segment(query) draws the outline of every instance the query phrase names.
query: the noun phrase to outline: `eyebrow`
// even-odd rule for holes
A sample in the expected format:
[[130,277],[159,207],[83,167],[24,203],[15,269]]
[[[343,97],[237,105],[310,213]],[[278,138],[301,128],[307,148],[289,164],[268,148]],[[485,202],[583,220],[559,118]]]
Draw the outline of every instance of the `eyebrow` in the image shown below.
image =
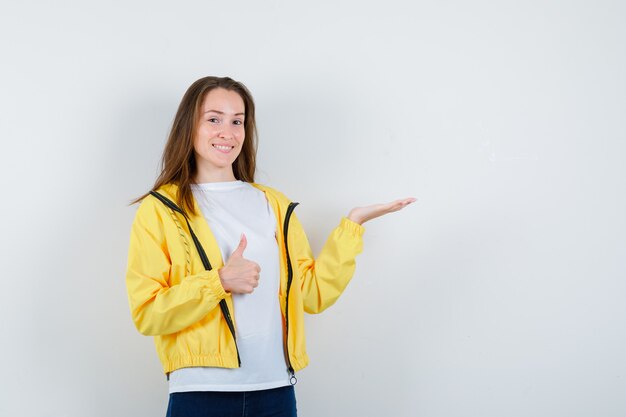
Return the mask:
[[[225,113],[221,111],[209,109],[211,110],[205,110],[204,114],[211,112],[217,113],[220,114],[225,114]],[[237,116],[245,116],[245,113],[241,112],[242,113],[237,113],[233,115]]]

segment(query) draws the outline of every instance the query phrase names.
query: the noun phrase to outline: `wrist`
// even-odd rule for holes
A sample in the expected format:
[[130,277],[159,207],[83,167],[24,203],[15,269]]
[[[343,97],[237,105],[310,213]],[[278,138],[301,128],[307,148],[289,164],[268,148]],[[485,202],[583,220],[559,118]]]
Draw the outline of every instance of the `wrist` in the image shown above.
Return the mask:
[[364,221],[361,217],[357,215],[352,211],[348,214],[347,218],[357,224],[362,225]]
[[223,271],[224,267],[218,269],[218,275],[220,282],[221,285],[225,292],[230,293],[230,288],[227,287],[226,282],[223,276]]

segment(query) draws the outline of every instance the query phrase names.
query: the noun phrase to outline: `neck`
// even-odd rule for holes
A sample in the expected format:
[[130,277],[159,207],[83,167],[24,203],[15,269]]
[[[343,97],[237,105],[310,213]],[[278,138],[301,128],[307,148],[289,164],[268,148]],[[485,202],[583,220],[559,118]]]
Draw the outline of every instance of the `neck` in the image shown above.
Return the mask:
[[221,182],[236,181],[233,171],[232,166],[227,168],[216,170],[215,169],[208,171],[199,169],[195,176],[194,182],[199,184],[202,183]]

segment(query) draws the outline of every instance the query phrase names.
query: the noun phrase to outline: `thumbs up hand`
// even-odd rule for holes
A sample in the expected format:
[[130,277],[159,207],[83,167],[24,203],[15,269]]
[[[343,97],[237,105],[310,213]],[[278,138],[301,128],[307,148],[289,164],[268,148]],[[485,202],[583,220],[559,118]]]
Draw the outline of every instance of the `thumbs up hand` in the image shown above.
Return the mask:
[[224,290],[231,293],[246,294],[252,293],[258,285],[260,269],[259,265],[252,261],[245,259],[243,255],[245,249],[247,245],[247,239],[243,233],[239,244],[226,263],[218,272]]

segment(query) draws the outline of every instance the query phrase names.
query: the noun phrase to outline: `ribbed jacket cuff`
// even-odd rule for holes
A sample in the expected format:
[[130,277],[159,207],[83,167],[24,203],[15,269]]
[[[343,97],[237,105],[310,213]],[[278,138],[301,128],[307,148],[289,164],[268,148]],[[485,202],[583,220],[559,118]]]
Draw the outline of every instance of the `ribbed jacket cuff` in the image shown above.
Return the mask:
[[216,298],[220,300],[226,298],[227,294],[222,285],[219,278],[219,273],[216,271],[205,271],[206,275],[206,279],[208,286],[209,290],[214,294]]
[[365,229],[363,226],[351,220],[346,217],[342,217],[340,224],[340,227],[346,230],[350,233],[356,237],[362,237],[363,233],[364,233]]

